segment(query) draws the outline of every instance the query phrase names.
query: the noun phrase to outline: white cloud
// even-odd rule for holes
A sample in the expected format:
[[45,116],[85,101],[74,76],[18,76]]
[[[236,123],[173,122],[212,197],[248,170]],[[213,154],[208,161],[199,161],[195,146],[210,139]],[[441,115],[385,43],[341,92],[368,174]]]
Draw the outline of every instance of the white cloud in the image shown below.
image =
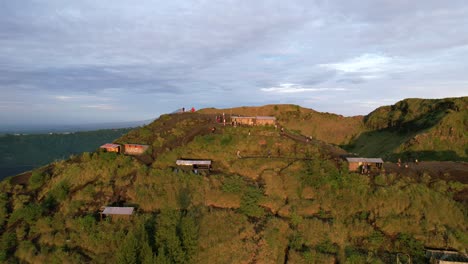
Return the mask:
[[[387,70],[391,66],[393,59],[390,57],[384,55],[374,54],[363,54],[361,56],[340,62],[337,63],[321,64],[319,66],[324,68],[331,69],[347,73],[370,73],[383,72]],[[372,76],[371,74],[366,76]]]
[[306,87],[298,84],[288,83],[282,83],[284,84],[279,84],[279,86],[266,88],[261,88],[260,90],[264,92],[283,93],[293,93],[310,92],[331,91],[346,91],[349,89],[343,88],[320,88]]
[[54,98],[61,101],[67,101],[72,99],[75,97],[67,96],[55,96]]
[[88,108],[100,110],[114,110],[115,108],[114,106],[106,104],[98,104],[94,105],[84,105],[80,107],[84,108]]

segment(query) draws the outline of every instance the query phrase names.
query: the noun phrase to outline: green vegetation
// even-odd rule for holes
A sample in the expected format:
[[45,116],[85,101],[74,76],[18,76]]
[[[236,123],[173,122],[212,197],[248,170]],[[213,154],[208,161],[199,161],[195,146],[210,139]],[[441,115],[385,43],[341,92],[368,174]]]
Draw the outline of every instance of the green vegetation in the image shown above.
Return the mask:
[[[149,144],[153,147],[146,155],[136,156],[97,152],[79,154],[35,170],[27,177],[16,177],[0,182],[0,259],[5,262],[76,263],[282,263],[331,263],[395,263],[397,258],[404,260],[411,258],[412,263],[426,263],[423,247],[451,249],[466,251],[468,237],[466,200],[459,195],[466,192],[466,182],[454,180],[438,172],[424,171],[414,177],[402,171],[398,174],[383,172],[379,175],[361,175],[347,171],[347,165],[329,156],[321,143],[299,141],[282,135],[272,126],[243,127],[217,126],[215,133],[211,133],[214,116],[207,114],[186,113],[175,115],[166,115],[145,127],[131,132],[116,141]],[[197,174],[190,170],[176,170],[175,162],[177,158],[208,159],[214,161],[211,173]],[[100,219],[99,208],[109,206],[134,206],[137,212],[129,219]],[[283,115],[302,115],[302,108],[293,106],[285,114],[281,106],[271,106],[271,110]]]
[[395,161],[399,158],[410,160],[452,160],[468,161],[467,143],[468,133],[468,114],[466,110],[468,105],[468,97],[460,98],[436,99],[431,100],[425,99],[407,99],[399,102],[394,105],[381,107],[372,112],[364,118],[365,131],[344,146],[347,150],[366,156],[382,156],[388,159]]

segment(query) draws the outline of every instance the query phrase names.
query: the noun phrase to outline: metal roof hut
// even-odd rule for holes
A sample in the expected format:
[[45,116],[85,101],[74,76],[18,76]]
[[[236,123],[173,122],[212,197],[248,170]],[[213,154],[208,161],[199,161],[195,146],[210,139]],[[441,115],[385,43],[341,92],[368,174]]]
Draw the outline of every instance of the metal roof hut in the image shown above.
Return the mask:
[[181,170],[186,170],[188,169],[196,173],[201,172],[208,172],[211,170],[212,166],[212,161],[210,160],[205,160],[185,159],[178,159],[176,162],[177,167],[183,169]]
[[109,217],[112,219],[124,219],[128,220],[132,216],[134,211],[134,207],[103,207],[100,212],[101,220],[102,220],[104,214],[105,217]]
[[237,124],[242,125],[254,125],[255,121],[256,118],[252,116],[232,116],[231,119],[232,122],[237,122]]
[[274,125],[276,122],[276,117],[272,116],[257,116],[256,118],[256,122],[254,122],[258,125]]
[[105,144],[101,146],[100,145],[100,149],[105,150],[107,152],[115,152],[119,153],[120,151],[121,146],[119,144],[115,144],[107,143]]
[[371,158],[353,157],[347,157],[346,160],[348,163],[348,167],[349,171],[358,171],[362,167],[360,166],[367,165],[371,167],[368,169],[372,169],[374,167],[378,168],[376,169],[381,169],[383,164],[383,160],[380,158]]
[[144,153],[149,147],[149,145],[133,144],[125,144],[124,146],[125,154],[132,155],[140,155]]

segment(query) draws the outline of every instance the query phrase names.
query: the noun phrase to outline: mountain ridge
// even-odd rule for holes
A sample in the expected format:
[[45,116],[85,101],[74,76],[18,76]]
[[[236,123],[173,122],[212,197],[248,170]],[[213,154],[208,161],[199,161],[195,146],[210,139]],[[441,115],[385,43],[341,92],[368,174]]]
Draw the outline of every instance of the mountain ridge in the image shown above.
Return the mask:
[[[33,262],[101,263],[111,261],[119,263],[308,263],[312,262],[339,263],[394,263],[397,259],[419,263],[425,263],[424,247],[450,249],[466,253],[468,242],[466,180],[468,164],[464,162],[409,162],[409,168],[398,167],[396,163],[386,162],[382,171],[373,170],[369,175],[350,171],[345,161],[340,158],[345,152],[335,143],[326,141],[328,134],[334,134],[343,142],[352,142],[354,133],[365,133],[365,126],[349,131],[336,125],[342,123],[346,125],[363,124],[364,117],[350,119],[293,106],[270,105],[264,109],[240,108],[234,115],[268,115],[275,112],[279,126],[231,126],[216,122],[216,115],[223,115],[219,109],[198,110],[200,112],[163,115],[152,123],[128,133],[114,143],[148,144],[149,148],[142,156],[135,156],[97,151],[83,153],[64,161],[58,161],[30,172],[0,182],[0,228],[1,232],[0,259],[4,261]],[[127,220],[100,220],[99,209],[103,206],[133,206],[137,213]],[[212,173],[196,173],[194,169],[180,170],[174,162],[180,158],[212,160]],[[322,119],[329,123],[323,126],[307,126],[308,122],[318,123]],[[390,140],[402,132],[388,130]],[[400,138],[408,136],[405,130]]]

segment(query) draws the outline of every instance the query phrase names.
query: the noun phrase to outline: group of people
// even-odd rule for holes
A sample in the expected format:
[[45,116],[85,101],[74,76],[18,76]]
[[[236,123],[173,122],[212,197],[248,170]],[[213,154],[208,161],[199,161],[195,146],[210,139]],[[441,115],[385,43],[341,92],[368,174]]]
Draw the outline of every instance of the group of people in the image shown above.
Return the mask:
[[[397,163],[398,167],[401,167],[402,166],[402,162],[400,158],[399,157]],[[419,160],[416,158],[414,161],[414,162],[417,166],[419,164]],[[405,169],[406,168],[410,167],[409,166],[407,162],[404,164]]]
[[219,123],[223,123],[224,127],[226,124],[226,120],[224,112],[222,115],[216,115],[216,122]]
[[[190,110],[191,113],[192,111],[192,113],[196,111],[194,107],[193,106]],[[185,109],[185,107],[182,107],[182,112],[186,112]]]
[[361,174],[370,174],[371,170],[371,168],[370,164],[363,164],[361,167]]

